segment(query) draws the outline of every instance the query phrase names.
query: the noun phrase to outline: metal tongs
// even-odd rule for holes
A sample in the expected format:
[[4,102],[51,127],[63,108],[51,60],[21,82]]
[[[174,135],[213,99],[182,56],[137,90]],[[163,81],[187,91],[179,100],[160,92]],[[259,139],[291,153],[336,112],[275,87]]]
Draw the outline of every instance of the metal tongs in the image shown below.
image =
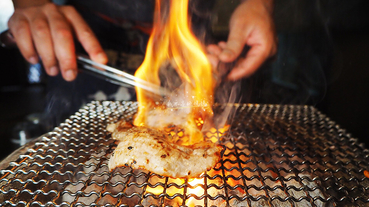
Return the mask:
[[[79,70],[90,74],[96,77],[101,78],[109,82],[126,87],[138,87],[143,89],[154,94],[162,97],[167,96],[170,94],[168,90],[160,86],[138,78],[130,74],[109,66],[103,64],[97,63],[91,60],[80,55],[77,55],[77,59],[79,66]],[[7,30],[0,34],[0,44],[2,47],[11,48],[16,47],[16,43],[14,41],[10,32]]]
[[79,70],[90,74],[96,77],[101,78],[109,82],[127,87],[138,87],[157,95],[164,96],[169,96],[169,91],[162,87],[149,82],[138,78],[130,74],[109,66],[103,64],[97,63],[87,58],[80,56],[77,56],[77,60],[79,64]]

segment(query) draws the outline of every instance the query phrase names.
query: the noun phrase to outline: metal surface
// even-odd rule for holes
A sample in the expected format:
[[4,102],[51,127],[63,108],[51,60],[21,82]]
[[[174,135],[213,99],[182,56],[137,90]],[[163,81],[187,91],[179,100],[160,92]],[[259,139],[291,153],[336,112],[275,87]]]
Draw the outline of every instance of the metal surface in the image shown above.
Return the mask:
[[[364,174],[369,167],[369,151],[362,146],[353,138],[328,118],[312,107],[304,106],[257,105],[249,104],[233,106],[236,111],[232,118],[230,130],[223,134],[216,130],[211,130],[205,134],[210,138],[217,138],[224,147],[221,161],[211,170],[203,174],[199,179],[189,180],[176,180],[140,170],[133,170],[125,166],[109,173],[107,163],[116,145],[105,129],[107,125],[120,119],[131,120],[136,111],[137,103],[131,102],[92,102],[78,112],[52,131],[42,137],[25,152],[14,157],[7,168],[0,171],[0,206],[160,206],[323,206],[369,206],[369,180]],[[215,111],[223,111],[222,106]]]
[[146,81],[138,78],[130,74],[120,70],[103,64],[97,63],[87,58],[80,56],[76,57],[79,64],[79,69],[86,72],[110,82],[127,87],[137,87],[141,88],[145,90],[161,96],[166,96],[170,93],[164,88]]

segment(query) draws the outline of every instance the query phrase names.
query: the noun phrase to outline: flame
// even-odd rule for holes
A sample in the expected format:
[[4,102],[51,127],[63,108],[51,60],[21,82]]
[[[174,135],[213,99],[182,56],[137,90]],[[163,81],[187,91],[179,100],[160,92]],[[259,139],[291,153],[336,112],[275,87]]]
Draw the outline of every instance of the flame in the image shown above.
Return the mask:
[[[205,120],[213,115],[212,107],[213,103],[213,91],[215,85],[212,76],[212,67],[204,51],[204,48],[196,38],[192,32],[188,12],[188,0],[156,0],[154,23],[153,31],[149,40],[144,61],[134,75],[139,78],[160,86],[161,84],[159,76],[159,71],[169,65],[175,69],[183,84],[183,89],[177,90],[173,97],[180,97],[185,104],[171,108],[177,110],[182,107],[189,108],[191,112],[186,114],[187,118],[183,126],[189,139],[183,144],[190,145],[204,140],[203,136],[199,129],[197,120]],[[158,108],[157,103],[146,93],[140,88],[136,88],[137,96],[139,107],[137,115],[134,121],[134,125],[139,126],[143,126],[147,125],[147,120],[148,112],[154,108]]]

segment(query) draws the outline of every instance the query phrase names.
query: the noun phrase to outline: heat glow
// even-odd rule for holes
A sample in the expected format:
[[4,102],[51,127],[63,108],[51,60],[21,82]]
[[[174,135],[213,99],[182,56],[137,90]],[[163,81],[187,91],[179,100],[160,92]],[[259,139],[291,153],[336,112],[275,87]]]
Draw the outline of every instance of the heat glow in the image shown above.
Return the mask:
[[[191,30],[190,20],[188,12],[188,0],[157,0],[156,4],[153,30],[149,40],[144,61],[134,75],[137,77],[157,85],[161,85],[159,75],[159,71],[163,68],[170,66],[175,69],[182,82],[182,86],[181,90],[176,90],[172,97],[181,98],[184,105],[176,106],[176,108],[188,107],[191,113],[187,113],[186,123],[182,126],[189,139],[183,144],[188,145],[203,141],[204,139],[195,120],[205,120],[213,115],[212,107],[213,103],[213,93],[215,85],[212,76],[212,67],[205,53],[204,47],[197,39]],[[161,108],[166,111],[169,107],[159,107],[151,97],[142,89],[136,87],[137,97],[139,107],[137,115],[134,121],[134,125],[139,126],[147,125],[147,118],[149,110]],[[164,115],[160,118],[165,119]],[[170,99],[171,97],[165,97]]]

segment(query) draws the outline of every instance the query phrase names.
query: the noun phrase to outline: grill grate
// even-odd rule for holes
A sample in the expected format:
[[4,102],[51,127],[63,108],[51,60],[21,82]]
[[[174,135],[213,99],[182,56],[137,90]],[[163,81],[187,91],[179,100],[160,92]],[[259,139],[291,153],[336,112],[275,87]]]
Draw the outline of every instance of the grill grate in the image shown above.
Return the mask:
[[137,102],[92,102],[49,133],[43,136],[24,153],[14,158],[7,168],[0,171],[0,206],[165,206],[344,206],[369,206],[369,179],[364,176],[369,166],[369,151],[327,117],[323,115],[313,107],[305,106],[244,104],[218,107],[219,111],[224,107],[233,107],[236,111],[229,131],[223,134],[215,130],[205,134],[210,138],[218,138],[224,147],[221,161],[211,170],[205,173],[199,179],[172,179],[141,170],[134,170],[122,167],[112,172],[108,171],[108,160],[116,145],[105,129],[107,125],[120,119],[131,120],[137,109]]

